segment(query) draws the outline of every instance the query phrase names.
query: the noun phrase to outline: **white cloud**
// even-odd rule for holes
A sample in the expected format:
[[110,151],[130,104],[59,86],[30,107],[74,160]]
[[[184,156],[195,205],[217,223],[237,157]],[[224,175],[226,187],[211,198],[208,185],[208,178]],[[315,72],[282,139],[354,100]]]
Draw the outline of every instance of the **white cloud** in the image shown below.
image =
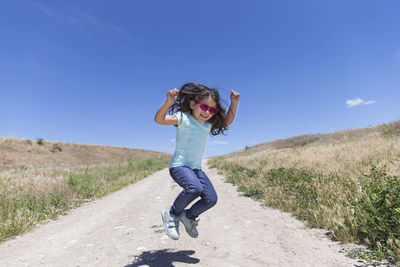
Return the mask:
[[352,107],[362,104],[360,103],[364,103],[362,102],[365,101],[360,98],[355,98],[351,100],[348,100],[346,101],[347,107]]
[[213,143],[219,145],[226,145],[230,143],[225,141],[224,141],[214,140]]
[[367,105],[376,103],[376,101],[372,100],[368,100],[370,101],[365,101],[365,102],[361,104],[363,105]]
[[360,98],[356,98],[352,99],[348,100],[347,99],[346,104],[348,108],[354,107],[360,105],[367,105],[376,103],[377,102],[373,100],[369,100],[367,101]]
[[176,141],[175,137],[174,139],[171,139],[170,142],[176,142]]

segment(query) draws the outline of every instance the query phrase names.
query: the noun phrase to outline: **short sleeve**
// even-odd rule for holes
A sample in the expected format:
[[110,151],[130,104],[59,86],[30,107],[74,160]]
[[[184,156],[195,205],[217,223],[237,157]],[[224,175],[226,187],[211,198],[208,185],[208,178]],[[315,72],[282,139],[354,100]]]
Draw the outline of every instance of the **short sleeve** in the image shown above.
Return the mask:
[[179,111],[175,114],[173,114],[177,117],[178,121],[178,125],[173,125],[176,127],[177,127],[181,124],[182,120],[182,113],[183,112]]

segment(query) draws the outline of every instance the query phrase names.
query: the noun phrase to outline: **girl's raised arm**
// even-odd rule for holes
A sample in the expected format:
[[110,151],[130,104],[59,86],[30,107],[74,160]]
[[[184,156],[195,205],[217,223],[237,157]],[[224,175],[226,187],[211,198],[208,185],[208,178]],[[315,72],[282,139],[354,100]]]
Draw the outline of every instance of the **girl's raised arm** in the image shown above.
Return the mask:
[[231,104],[226,116],[226,120],[227,126],[231,124],[233,121],[236,115],[236,111],[237,109],[240,96],[241,95],[237,92],[233,90],[231,90]]
[[162,125],[176,125],[178,124],[178,120],[176,116],[174,115],[167,115],[167,113],[169,109],[175,102],[179,93],[179,92],[176,88],[167,92],[167,99],[162,105],[157,112],[154,118],[155,122]]

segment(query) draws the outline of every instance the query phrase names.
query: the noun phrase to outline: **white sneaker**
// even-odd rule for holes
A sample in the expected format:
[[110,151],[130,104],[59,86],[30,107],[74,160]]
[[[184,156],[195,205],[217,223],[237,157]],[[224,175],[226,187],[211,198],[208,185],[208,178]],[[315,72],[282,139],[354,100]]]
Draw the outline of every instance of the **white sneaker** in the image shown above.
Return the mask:
[[163,226],[164,230],[168,237],[169,237],[174,240],[178,240],[180,236],[179,233],[179,217],[171,214],[170,212],[170,208],[164,210],[161,214],[163,222]]
[[184,224],[186,232],[192,237],[195,238],[199,237],[198,236],[198,232],[196,228],[200,219],[194,220],[190,219],[186,216],[187,210],[184,210],[180,216],[179,218],[182,223]]

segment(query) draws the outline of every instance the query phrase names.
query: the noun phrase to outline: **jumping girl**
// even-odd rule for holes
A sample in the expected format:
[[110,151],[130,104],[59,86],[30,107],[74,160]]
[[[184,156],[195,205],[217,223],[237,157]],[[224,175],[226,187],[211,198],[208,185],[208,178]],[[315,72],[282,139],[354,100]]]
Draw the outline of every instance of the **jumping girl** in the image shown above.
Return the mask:
[[[175,182],[179,184],[183,189],[175,200],[172,206],[161,213],[162,217],[164,230],[169,237],[175,240],[179,239],[179,222],[181,221],[184,225],[187,233],[194,238],[198,237],[198,232],[196,228],[199,220],[198,216],[215,205],[217,201],[217,195],[213,186],[210,180],[201,168],[201,164],[205,148],[209,134],[214,135],[223,134],[234,119],[239,101],[240,94],[232,90],[230,95],[231,100],[230,109],[227,111],[221,106],[219,92],[213,88],[209,88],[204,85],[196,83],[187,83],[182,86],[180,90],[174,89],[167,92],[167,99],[159,109],[155,116],[155,122],[162,125],[174,125],[177,131],[176,136],[176,147],[175,152],[169,164],[169,172]],[[184,209],[199,196],[200,200],[193,204],[189,209]],[[167,115],[167,113],[174,115]]]

